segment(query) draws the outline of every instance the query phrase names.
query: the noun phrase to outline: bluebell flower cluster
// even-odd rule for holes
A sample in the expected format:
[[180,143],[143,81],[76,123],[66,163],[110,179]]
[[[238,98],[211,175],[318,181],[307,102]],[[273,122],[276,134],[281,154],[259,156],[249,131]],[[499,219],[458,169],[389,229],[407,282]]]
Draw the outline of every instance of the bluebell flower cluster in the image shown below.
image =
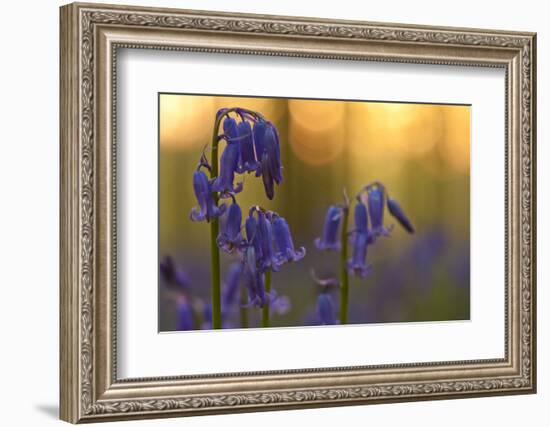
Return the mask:
[[[384,185],[379,182],[374,182],[364,187],[357,195],[354,211],[354,221],[355,227],[349,233],[349,242],[352,247],[352,254],[347,263],[349,272],[360,278],[366,278],[372,267],[367,262],[367,250],[369,245],[373,245],[380,236],[389,236],[394,226],[384,226],[384,211],[386,206],[390,213],[407,232],[414,233],[414,229],[411,222],[395,199],[388,196]],[[322,236],[315,240],[315,246],[320,250],[329,250],[340,251],[342,244],[349,243],[341,241],[339,229],[342,225],[343,212],[350,209],[349,202],[346,198],[345,203],[338,205],[332,205],[327,209]]]
[[242,247],[242,254],[249,298],[249,305],[254,305],[260,307],[273,302],[277,299],[277,293],[273,290],[267,295],[264,286],[264,276],[266,272],[277,272],[286,263],[300,261],[306,254],[305,248],[301,247],[297,249],[294,246],[293,239],[288,224],[284,218],[273,212],[264,210],[258,206],[254,206],[249,210],[249,214],[245,222],[246,238],[245,243]]
[[279,185],[283,182],[279,136],[276,127],[259,113],[241,108],[224,108],[217,111],[215,128],[222,127],[221,133],[216,129],[218,143],[224,141],[225,145],[219,163],[219,174],[209,180],[204,170],[212,172],[212,168],[203,152],[193,178],[193,188],[199,206],[192,209],[190,216],[191,221],[212,221],[215,217],[220,219],[221,229],[215,241],[219,249],[235,257],[237,261],[229,270],[222,296],[222,318],[234,303],[236,293],[240,283],[244,281],[248,295],[248,306],[272,306],[275,312],[284,312],[289,305],[288,299],[278,297],[274,289],[266,293],[265,285],[266,275],[277,271],[286,263],[299,261],[306,255],[303,247],[295,248],[289,225],[283,217],[276,213],[254,206],[249,210],[243,226],[243,212],[235,197],[244,190],[244,182],[236,182],[237,175],[250,174],[262,179],[266,197],[271,200],[275,195],[275,185]]
[[[259,113],[239,108],[220,109],[217,114],[218,119],[223,118],[223,131],[217,138],[226,142],[220,161],[220,171],[218,176],[210,181],[201,168],[212,170],[205,156],[201,156],[198,168],[193,177],[193,187],[199,206],[191,211],[191,217],[193,221],[209,221],[214,217],[220,217],[225,211],[225,204],[216,207],[214,202],[215,192],[221,198],[228,197],[240,193],[243,189],[243,182],[235,183],[236,175],[250,173],[262,178],[266,195],[270,200],[274,198],[275,190],[275,184],[279,185],[283,181],[279,137],[276,127]],[[234,114],[237,118],[231,116],[230,113]]]

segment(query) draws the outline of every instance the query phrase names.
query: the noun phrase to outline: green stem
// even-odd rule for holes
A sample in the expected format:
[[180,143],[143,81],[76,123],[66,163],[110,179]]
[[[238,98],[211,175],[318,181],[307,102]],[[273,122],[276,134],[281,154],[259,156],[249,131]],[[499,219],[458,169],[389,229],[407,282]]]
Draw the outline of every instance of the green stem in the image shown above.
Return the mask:
[[[262,327],[269,327],[269,322],[270,318],[269,311],[269,304],[265,304],[262,309]],[[265,292],[268,298],[271,290],[271,270],[267,270],[265,273],[264,277],[265,285]]]
[[348,249],[347,251],[348,245],[348,222],[349,210],[347,207],[343,209],[343,214],[341,236],[340,268],[340,311],[339,316],[340,324],[347,324],[347,323],[349,292],[349,281],[347,265]]
[[[212,316],[212,329],[221,329],[221,313],[220,268],[220,258],[219,249],[217,245],[217,237],[219,233],[219,221],[217,217],[211,219],[210,227],[211,231],[210,241],[211,249],[211,282]],[[220,118],[218,118],[215,123],[212,140],[211,160],[210,165],[211,165],[210,178],[213,179],[218,176],[218,133],[220,122]],[[218,206],[218,197],[217,193],[213,193],[214,206]]]
[[249,324],[248,319],[248,311],[246,307],[244,307],[247,303],[247,292],[245,287],[241,285],[240,294],[240,305],[241,303],[240,312],[240,320],[241,328],[248,328]]

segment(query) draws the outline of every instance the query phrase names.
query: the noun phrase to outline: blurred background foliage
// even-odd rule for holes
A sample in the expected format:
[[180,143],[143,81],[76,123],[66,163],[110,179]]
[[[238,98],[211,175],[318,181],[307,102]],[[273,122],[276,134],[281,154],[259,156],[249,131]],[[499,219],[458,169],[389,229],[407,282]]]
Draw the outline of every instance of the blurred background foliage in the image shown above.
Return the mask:
[[[235,182],[245,179],[245,189],[237,198],[244,211],[254,204],[277,211],[288,220],[297,246],[305,246],[308,255],[301,261],[273,274],[272,285],[278,293],[289,297],[291,305],[287,314],[273,316],[271,326],[296,326],[316,324],[316,298],[318,290],[311,278],[311,270],[324,277],[338,274],[338,256],[333,252],[320,252],[313,247],[313,240],[321,234],[326,209],[331,204],[341,202],[343,187],[352,196],[366,184],[375,180],[383,182],[391,196],[397,199],[415,226],[416,234],[410,235],[397,226],[389,238],[382,238],[369,249],[368,258],[375,268],[365,280],[351,278],[349,323],[432,321],[468,319],[470,310],[469,200],[470,132],[470,106],[347,101],[315,100],[160,94],[159,198],[159,258],[169,254],[190,277],[193,296],[199,301],[208,302],[210,289],[209,228],[206,223],[194,223],[189,220],[189,212],[196,203],[192,187],[192,176],[203,148],[210,142],[216,110],[223,107],[242,107],[258,111],[275,124],[280,134],[284,182],[276,190],[273,202],[266,199],[261,180],[249,175],[238,175]],[[159,331],[175,330],[176,312],[174,301],[166,296],[159,284]],[[258,326],[259,309],[250,308],[250,327]],[[222,253],[222,280],[232,257]],[[385,225],[396,222],[386,213]],[[232,323],[239,327],[237,311]]]

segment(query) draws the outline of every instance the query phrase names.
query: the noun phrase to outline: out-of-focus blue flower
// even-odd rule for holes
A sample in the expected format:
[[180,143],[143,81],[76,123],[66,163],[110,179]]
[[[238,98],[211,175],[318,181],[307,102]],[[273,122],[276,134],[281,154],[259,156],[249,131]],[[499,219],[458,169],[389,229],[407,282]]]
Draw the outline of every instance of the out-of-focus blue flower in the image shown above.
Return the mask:
[[[202,315],[202,322],[201,329],[208,330],[212,329],[212,305],[209,303],[203,306]],[[222,311],[222,318],[221,320],[223,329],[229,329],[234,328],[232,324],[226,317]]]
[[187,331],[193,329],[193,314],[192,309],[189,303],[185,300],[180,300],[177,305],[177,330],[182,331]]
[[259,163],[255,157],[254,146],[252,132],[252,127],[248,121],[241,121],[238,126],[239,141],[240,147],[240,155],[238,167],[238,173],[258,171]]
[[289,297],[285,295],[278,296],[271,302],[270,307],[271,308],[270,313],[271,314],[283,315],[289,312],[291,307],[291,303]]
[[390,231],[383,226],[384,200],[384,193],[383,189],[380,185],[376,185],[369,188],[367,194],[368,209],[371,221],[373,235],[376,237],[383,235],[388,236]]
[[236,203],[232,203],[227,210],[227,217],[224,226],[224,230],[217,236],[217,243],[220,248],[226,252],[231,253],[234,249],[242,246],[243,242],[243,238],[241,232],[242,212],[240,206]]
[[283,180],[281,169],[280,148],[278,136],[276,128],[271,122],[260,121],[255,124],[253,130],[254,142],[257,158],[261,166],[257,169],[256,176],[262,176],[266,196],[271,200],[274,196],[274,183],[280,184]]
[[331,295],[327,293],[322,293],[318,296],[317,303],[317,310],[319,322],[320,325],[332,325],[336,324],[336,319],[334,310],[334,306]]
[[219,206],[215,206],[212,192],[212,188],[205,173],[200,170],[194,171],[193,180],[193,187],[199,206],[193,208],[190,215],[190,219],[193,221],[202,221],[204,220],[209,221],[213,218],[221,215],[225,212],[226,206],[224,203]]
[[356,233],[353,240],[353,251],[352,258],[348,262],[348,268],[352,273],[361,278],[365,278],[372,267],[366,263],[367,251],[367,247],[369,243],[369,234],[362,232],[364,233]]
[[188,290],[190,287],[190,279],[188,275],[182,270],[176,266],[171,256],[165,256],[162,260],[160,264],[160,274],[163,281],[169,286],[174,286],[181,290]]
[[223,193],[226,192],[235,194],[241,192],[243,187],[242,182],[234,186],[234,176],[237,171],[240,153],[239,144],[236,142],[228,142],[222,154],[220,162],[220,174],[214,181],[212,185],[212,190]]
[[243,267],[242,263],[237,262],[230,265],[223,289],[221,302],[222,304],[222,316],[226,316],[230,311],[235,301],[241,278],[242,277]]
[[291,233],[287,222],[283,217],[277,216],[273,221],[273,233],[275,245],[274,264],[278,267],[287,262],[294,262],[298,261],[304,257],[306,253],[305,247],[302,247],[297,250],[295,249]]
[[414,233],[414,229],[410,221],[396,200],[387,196],[387,206],[390,213],[401,225],[406,231],[410,233]]
[[339,251],[341,248],[338,232],[342,217],[342,207],[334,205],[331,205],[327,211],[324,224],[323,233],[321,237],[315,239],[314,243],[317,249],[322,250],[332,250]]

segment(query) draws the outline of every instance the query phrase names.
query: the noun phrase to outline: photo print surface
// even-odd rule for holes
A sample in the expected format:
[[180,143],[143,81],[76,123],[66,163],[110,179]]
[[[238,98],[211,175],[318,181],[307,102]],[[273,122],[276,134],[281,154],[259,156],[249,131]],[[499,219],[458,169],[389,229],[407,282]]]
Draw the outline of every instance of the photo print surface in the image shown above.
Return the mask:
[[159,98],[159,332],[274,327],[294,327],[401,322],[469,320],[470,312],[470,105],[400,103],[375,101],[240,97],[160,93]]

